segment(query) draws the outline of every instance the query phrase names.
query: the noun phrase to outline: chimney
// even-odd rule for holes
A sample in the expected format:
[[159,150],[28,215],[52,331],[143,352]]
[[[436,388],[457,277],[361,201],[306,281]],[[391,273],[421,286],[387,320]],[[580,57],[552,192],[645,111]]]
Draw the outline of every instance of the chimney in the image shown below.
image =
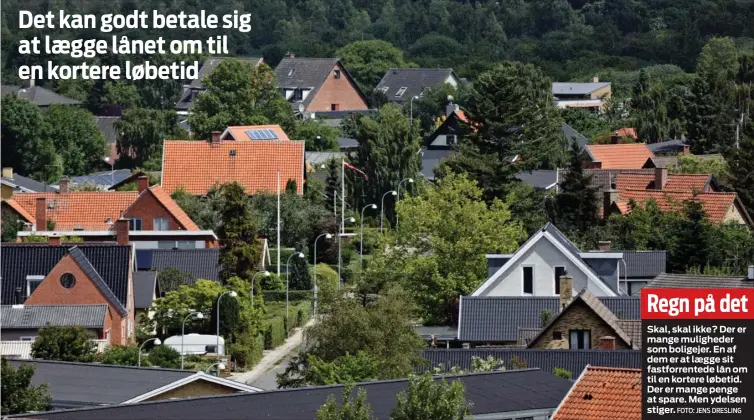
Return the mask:
[[148,176],[144,175],[142,175],[137,178],[138,192],[140,193],[149,188],[149,180]]
[[221,138],[221,134],[223,134],[219,131],[212,131],[211,136],[211,143],[214,144],[220,144]]
[[747,280],[752,281],[754,281],[754,265],[749,265],[748,268],[747,276]]
[[292,59],[295,58],[295,54],[294,53],[289,51],[288,53],[287,51],[287,57]]
[[447,118],[448,117],[453,113],[458,110],[459,110],[459,106],[458,105],[453,103],[453,96],[448,96],[447,99],[448,99],[448,103],[446,106],[445,114]]
[[688,145],[683,145],[682,155],[683,154],[689,154],[690,152],[690,146]]
[[559,278],[560,286],[560,304],[561,310],[567,306],[572,300],[572,296],[573,278],[566,274]]
[[22,289],[21,287],[16,287],[15,292],[15,304],[20,305],[24,303],[24,299]]
[[51,234],[53,235],[48,236],[48,244],[51,245],[60,245],[61,243],[61,237],[56,234]]
[[605,252],[609,252],[611,249],[611,241],[599,241],[598,243],[598,247],[600,251]]
[[621,136],[617,135],[618,134],[613,134],[610,138],[610,143],[613,144],[620,144],[621,142]]
[[654,182],[655,190],[663,190],[666,183],[667,183],[668,173],[667,168],[655,168],[655,178]]
[[118,245],[129,245],[129,220],[122,218],[117,220],[115,224],[116,237],[116,241]]
[[59,192],[62,193],[69,193],[70,189],[70,179],[66,177],[63,177],[59,182]]
[[603,336],[605,337],[600,337],[599,342],[599,348],[602,350],[615,350],[616,348],[616,341],[615,337],[609,336]]
[[36,228],[37,231],[46,231],[46,219],[47,221],[46,212],[46,197],[36,197],[36,212],[35,216]]
[[13,168],[11,167],[3,167],[2,170],[2,177],[8,178],[9,179],[13,179]]
[[599,78],[600,77],[596,76],[592,78],[592,82],[595,83],[599,83]]

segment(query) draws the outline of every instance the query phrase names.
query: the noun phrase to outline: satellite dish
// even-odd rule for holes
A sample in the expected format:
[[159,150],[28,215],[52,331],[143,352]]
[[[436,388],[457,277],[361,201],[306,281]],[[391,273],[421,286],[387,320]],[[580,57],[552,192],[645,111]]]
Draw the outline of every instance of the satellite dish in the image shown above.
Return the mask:
[[305,108],[303,104],[299,104],[298,109],[299,113],[303,114],[305,110]]

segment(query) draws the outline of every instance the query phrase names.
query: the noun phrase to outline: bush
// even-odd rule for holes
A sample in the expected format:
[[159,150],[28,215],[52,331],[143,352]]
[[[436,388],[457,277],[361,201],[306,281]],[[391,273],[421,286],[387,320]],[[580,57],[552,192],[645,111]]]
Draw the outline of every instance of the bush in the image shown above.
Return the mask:
[[[139,347],[135,345],[109,345],[102,354],[96,355],[95,359],[104,364],[128,366],[138,366]],[[142,358],[142,366],[148,366],[149,362],[144,358]]]
[[258,363],[263,358],[264,342],[264,338],[261,334],[252,338],[246,334],[238,341],[240,342],[231,345],[229,353],[231,357],[231,359],[235,361],[237,368],[243,367],[244,370],[248,370]]
[[307,323],[311,316],[312,308],[311,304],[299,304],[296,312],[295,323],[292,327],[294,328],[299,327],[303,327]]
[[283,344],[286,338],[286,333],[284,317],[277,317],[264,321],[264,349],[271,350]]
[[[309,290],[289,290],[289,302],[298,302],[313,299],[313,292]],[[285,302],[286,298],[286,294],[285,290],[279,291],[272,291],[268,290],[263,292],[264,300],[266,302]]]
[[92,337],[89,332],[84,327],[76,326],[49,326],[39,330],[39,335],[32,345],[31,353],[32,357],[38,359],[88,363],[92,361],[96,350],[96,344],[92,341]]
[[171,347],[166,345],[160,345],[154,347],[148,354],[147,358],[151,365],[158,367],[165,368],[179,369],[180,367],[181,356],[179,352],[175,350]]
[[555,376],[570,380],[572,379],[572,373],[569,371],[562,368],[555,367],[553,372]]
[[267,291],[275,291],[284,290],[285,286],[281,278],[274,273],[270,270],[270,276],[258,276],[257,279],[261,279],[261,284],[262,290]]

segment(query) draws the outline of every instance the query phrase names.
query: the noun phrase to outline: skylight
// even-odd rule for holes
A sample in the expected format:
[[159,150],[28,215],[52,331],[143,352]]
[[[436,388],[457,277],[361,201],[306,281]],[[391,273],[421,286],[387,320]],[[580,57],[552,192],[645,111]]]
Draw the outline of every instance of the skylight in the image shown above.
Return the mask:
[[407,89],[407,87],[402,87],[396,92],[395,97],[400,97],[404,94]]

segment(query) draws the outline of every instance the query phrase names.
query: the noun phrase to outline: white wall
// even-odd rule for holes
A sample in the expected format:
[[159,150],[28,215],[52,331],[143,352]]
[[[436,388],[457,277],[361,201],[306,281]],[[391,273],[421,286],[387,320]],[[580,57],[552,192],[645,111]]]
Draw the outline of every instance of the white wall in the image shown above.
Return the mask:
[[565,266],[568,273],[573,279],[573,289],[574,295],[585,288],[597,296],[607,296],[606,292],[588,279],[587,275],[583,272],[547,239],[543,237],[536,243],[510,267],[498,276],[493,284],[484,291],[480,296],[523,296],[523,266],[530,266],[534,267],[533,296],[556,296],[554,292],[555,282],[555,266]]
[[451,75],[449,75],[447,79],[445,81],[446,84],[449,84],[455,88],[457,88],[458,84],[458,80],[454,77]]
[[[447,138],[445,134],[440,134],[432,141],[431,145],[434,146],[448,146]],[[456,135],[456,142],[458,142],[458,138]]]

